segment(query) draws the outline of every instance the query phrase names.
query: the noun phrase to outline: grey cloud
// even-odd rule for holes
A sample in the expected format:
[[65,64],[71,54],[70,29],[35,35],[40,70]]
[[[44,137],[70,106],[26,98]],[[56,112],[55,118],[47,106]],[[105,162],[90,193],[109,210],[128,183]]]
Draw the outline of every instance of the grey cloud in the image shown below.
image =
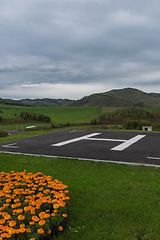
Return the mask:
[[115,0],[114,1],[108,0],[58,0],[29,0],[25,1],[15,0],[11,1],[7,0],[2,0],[0,11],[0,50],[1,54],[0,63],[0,85],[7,88],[8,85],[17,86],[40,84],[44,83],[53,84],[85,84],[93,84],[98,82],[103,85],[106,92],[109,88],[117,86],[119,87],[138,86],[150,86],[153,81],[156,91],[156,83],[159,87],[160,41],[160,35],[159,31],[160,25],[160,2],[157,0],[144,0],[140,1],[136,0],[123,1]]

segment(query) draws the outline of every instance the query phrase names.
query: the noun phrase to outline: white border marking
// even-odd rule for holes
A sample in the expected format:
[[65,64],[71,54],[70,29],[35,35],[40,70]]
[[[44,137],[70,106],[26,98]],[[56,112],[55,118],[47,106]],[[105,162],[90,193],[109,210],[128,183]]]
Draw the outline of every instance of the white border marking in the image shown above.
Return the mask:
[[147,157],[147,158],[156,160],[160,160],[160,158],[156,157]]
[[53,146],[61,146],[69,144],[75,142],[85,139],[89,138],[93,136],[95,136],[100,134],[102,133],[94,133],[90,134],[80,137],[65,141],[58,143],[50,145]]
[[141,139],[147,135],[138,135],[132,138],[117,146],[111,149],[112,150],[121,151],[127,148],[133,144]]
[[73,157],[57,156],[48,155],[34,154],[25,153],[13,152],[9,152],[5,151],[7,152],[0,151],[0,153],[4,153],[8,154],[19,155],[34,156],[39,157],[56,158],[70,159],[77,160],[89,161],[98,162],[111,163],[122,164],[132,166],[140,166],[153,167],[160,168],[160,165],[148,164],[143,164],[137,163],[127,162],[117,161],[107,160],[91,159],[79,158]]
[[1,147],[5,147],[8,148],[6,147],[11,148],[19,148],[16,146],[14,146],[18,143],[12,143],[10,144],[4,145]]

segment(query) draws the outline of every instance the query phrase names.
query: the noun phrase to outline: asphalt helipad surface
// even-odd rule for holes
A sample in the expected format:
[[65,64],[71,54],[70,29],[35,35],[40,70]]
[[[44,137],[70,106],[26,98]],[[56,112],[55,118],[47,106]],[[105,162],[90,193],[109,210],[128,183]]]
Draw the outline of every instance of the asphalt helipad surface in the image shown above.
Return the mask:
[[0,152],[6,152],[22,154],[40,155],[44,156],[53,157],[59,157],[76,158],[86,160],[90,160],[110,162],[125,163],[135,165],[139,164],[148,165],[160,166],[160,133],[146,132],[133,132],[111,131],[77,130],[64,130],[66,131],[61,131],[42,135],[23,139],[10,141],[0,144]]

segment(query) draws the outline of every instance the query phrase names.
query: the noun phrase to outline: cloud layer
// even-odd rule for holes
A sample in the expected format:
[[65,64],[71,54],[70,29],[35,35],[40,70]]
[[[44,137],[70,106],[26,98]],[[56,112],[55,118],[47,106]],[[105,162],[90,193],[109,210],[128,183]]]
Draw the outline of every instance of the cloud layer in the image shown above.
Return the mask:
[[160,2],[157,0],[133,0],[126,1],[112,0],[44,0],[29,0],[25,1],[17,0],[1,0],[0,17],[0,51],[1,55],[0,62],[0,97],[5,98],[42,98],[44,97],[77,99],[95,92],[103,92],[118,88],[131,87],[138,88],[147,92],[160,92]]

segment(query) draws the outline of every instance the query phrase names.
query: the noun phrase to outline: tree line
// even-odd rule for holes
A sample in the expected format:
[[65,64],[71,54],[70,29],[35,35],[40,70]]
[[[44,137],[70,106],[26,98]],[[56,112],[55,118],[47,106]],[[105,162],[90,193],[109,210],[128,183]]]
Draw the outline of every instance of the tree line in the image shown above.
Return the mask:
[[47,123],[51,122],[51,118],[50,117],[43,114],[32,113],[26,112],[21,112],[20,115],[20,117],[24,119],[25,120],[29,119],[32,120],[37,121],[41,121]]

